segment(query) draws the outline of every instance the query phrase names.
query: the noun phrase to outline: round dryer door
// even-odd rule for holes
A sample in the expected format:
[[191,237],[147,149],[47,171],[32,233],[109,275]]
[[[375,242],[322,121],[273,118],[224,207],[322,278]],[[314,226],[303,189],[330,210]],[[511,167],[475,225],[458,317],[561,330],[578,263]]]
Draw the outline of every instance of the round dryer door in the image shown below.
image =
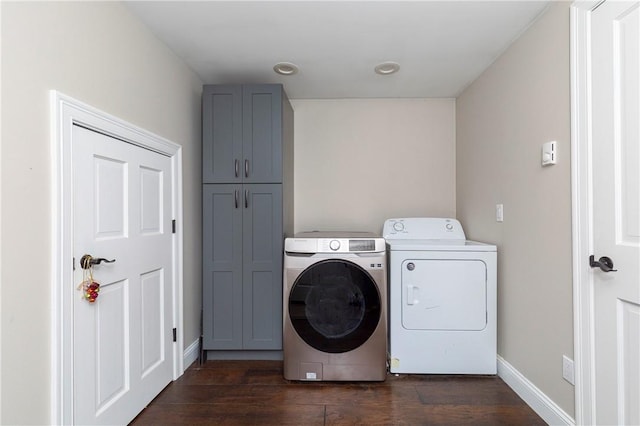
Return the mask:
[[377,286],[369,273],[359,266],[349,261],[329,259],[313,264],[301,273],[294,283],[289,296],[288,309],[290,320],[298,335],[309,345],[318,350],[329,353],[343,353],[357,348],[366,342],[376,329],[381,315],[381,299]]

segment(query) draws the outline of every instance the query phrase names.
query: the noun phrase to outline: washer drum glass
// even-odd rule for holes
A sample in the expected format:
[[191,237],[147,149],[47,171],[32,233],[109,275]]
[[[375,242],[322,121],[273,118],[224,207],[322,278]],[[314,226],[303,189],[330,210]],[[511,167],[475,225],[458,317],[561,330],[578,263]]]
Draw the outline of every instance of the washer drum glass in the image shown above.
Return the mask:
[[381,306],[380,295],[372,276],[360,266],[345,260],[335,260],[329,259],[314,264],[302,272],[295,281],[290,293],[288,309],[290,320],[298,335],[308,344],[318,350],[329,353],[343,353],[357,348],[366,342],[376,329],[381,315]]

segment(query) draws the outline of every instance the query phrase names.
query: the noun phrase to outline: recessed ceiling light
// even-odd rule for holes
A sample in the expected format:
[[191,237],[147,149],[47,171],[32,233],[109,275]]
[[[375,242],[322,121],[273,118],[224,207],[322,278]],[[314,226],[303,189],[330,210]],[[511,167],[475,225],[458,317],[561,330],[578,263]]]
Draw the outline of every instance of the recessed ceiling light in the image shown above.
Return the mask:
[[292,75],[297,73],[298,71],[298,66],[292,63],[286,62],[283,62],[276,64],[273,68],[274,71],[279,74],[289,76],[287,75]]
[[374,70],[377,74],[383,75],[387,75],[392,74],[397,72],[400,68],[399,64],[398,64],[394,62],[384,62],[377,65]]

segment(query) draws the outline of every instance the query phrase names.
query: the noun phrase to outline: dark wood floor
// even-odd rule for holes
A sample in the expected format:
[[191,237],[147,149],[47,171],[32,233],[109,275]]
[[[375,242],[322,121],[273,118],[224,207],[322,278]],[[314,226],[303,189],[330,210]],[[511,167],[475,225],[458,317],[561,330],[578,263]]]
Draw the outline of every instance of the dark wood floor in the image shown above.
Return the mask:
[[134,420],[133,425],[167,425],[171,424],[194,425],[204,424],[219,425],[446,425],[545,425],[544,421],[531,410],[501,379],[491,376],[389,375],[385,382],[292,382],[284,380],[281,361],[210,361],[201,367],[194,363],[180,379],[172,383]]

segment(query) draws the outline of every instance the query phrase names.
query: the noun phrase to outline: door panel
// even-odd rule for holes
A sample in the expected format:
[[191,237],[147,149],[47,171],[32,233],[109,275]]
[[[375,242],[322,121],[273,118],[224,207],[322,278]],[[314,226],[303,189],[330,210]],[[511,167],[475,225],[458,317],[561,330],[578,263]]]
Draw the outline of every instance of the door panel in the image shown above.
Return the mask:
[[277,219],[281,216],[280,199],[279,185],[252,185],[254,186],[245,185],[245,190],[247,194],[247,198],[250,202],[245,210],[246,223],[244,227],[250,233],[246,241],[250,244],[244,249],[253,265],[263,264],[269,267],[276,261],[279,255],[276,251],[279,245],[274,245],[273,237],[278,234],[279,230]]
[[141,316],[141,324],[143,331],[143,337],[140,342],[141,346],[142,374],[143,377],[153,371],[153,368],[164,360],[164,354],[163,349],[166,344],[164,330],[168,327],[164,322],[165,317],[164,312],[164,294],[162,290],[164,287],[164,271],[161,269],[141,274],[140,281],[142,297]]
[[244,349],[271,349],[280,350],[282,346],[282,273],[283,240],[282,217],[282,184],[246,184],[242,186],[244,191],[243,226],[243,303],[243,319]]
[[104,286],[100,295],[100,303],[94,311],[94,316],[90,320],[93,324],[93,333],[96,337],[98,360],[95,364],[96,370],[96,411],[99,416],[112,403],[123,397],[130,388],[130,382],[126,374],[130,369],[130,360],[127,349],[130,344],[127,331],[127,325],[130,321],[129,315],[128,280],[124,280]]
[[128,216],[125,208],[128,197],[128,173],[127,164],[115,159],[93,156],[95,175],[95,195],[92,210],[96,214],[95,225],[95,239],[114,238],[123,238],[127,236],[128,224]]
[[[247,161],[244,182],[251,183],[271,183],[282,182],[282,88],[277,85],[248,85],[243,87],[243,159]],[[245,165],[243,162],[243,174]]]
[[278,282],[272,271],[255,271],[249,279],[250,281],[251,315],[249,316],[251,329],[248,340],[251,342],[266,342],[270,343],[277,338],[273,324],[273,317],[280,317],[280,315],[276,315],[272,301],[274,293],[274,283]]
[[640,145],[639,104],[640,94],[640,70],[638,58],[640,54],[640,9],[636,3],[635,7],[626,7],[615,20],[614,27],[614,46],[615,50],[614,59],[614,115],[617,122],[617,133],[614,138],[616,157],[615,161],[619,166],[616,178],[616,207],[617,212],[616,225],[617,240],[621,243],[633,246],[640,247],[640,170],[638,166],[640,157]]
[[596,423],[601,424],[640,424],[640,407],[637,402],[640,397],[640,372],[638,365],[640,350],[640,246],[640,127],[639,123],[640,81],[640,15],[639,2],[605,1],[591,14],[591,80],[593,188],[593,253],[596,260],[605,255],[613,260],[615,272],[606,272],[593,267],[595,386]]
[[171,381],[173,374],[172,312],[173,240],[168,223],[171,219],[171,158],[74,125],[72,143],[73,163],[72,170],[73,192],[73,248],[77,266],[74,275],[76,286],[88,275],[77,263],[84,254],[116,260],[93,267],[93,278],[102,285],[96,303],[88,303],[79,288],[73,301],[74,345],[73,381],[74,399],[74,424],[127,424]]
[[241,185],[229,184],[203,185],[203,305],[203,343],[205,349],[242,349],[242,302],[243,298],[242,279],[242,214]]
[[487,277],[486,264],[480,260],[418,259],[407,259],[402,264],[402,324],[404,328],[412,330],[455,330],[478,331],[483,330],[487,323]]
[[163,232],[162,226],[164,222],[163,214],[164,212],[162,206],[164,205],[163,198],[163,171],[144,167],[140,167],[139,173],[140,181],[140,193],[141,195],[139,199],[141,216],[140,225],[140,234],[159,234]]
[[622,424],[629,425],[636,425],[640,424],[640,382],[640,347],[637,343],[640,335],[640,305],[619,299],[617,305],[618,323],[618,351],[620,365],[618,369],[618,376],[620,393],[618,406],[619,410],[618,414]]
[[204,86],[203,101],[203,183],[224,183],[241,182],[243,162],[242,151],[242,85],[220,85],[211,86]]

